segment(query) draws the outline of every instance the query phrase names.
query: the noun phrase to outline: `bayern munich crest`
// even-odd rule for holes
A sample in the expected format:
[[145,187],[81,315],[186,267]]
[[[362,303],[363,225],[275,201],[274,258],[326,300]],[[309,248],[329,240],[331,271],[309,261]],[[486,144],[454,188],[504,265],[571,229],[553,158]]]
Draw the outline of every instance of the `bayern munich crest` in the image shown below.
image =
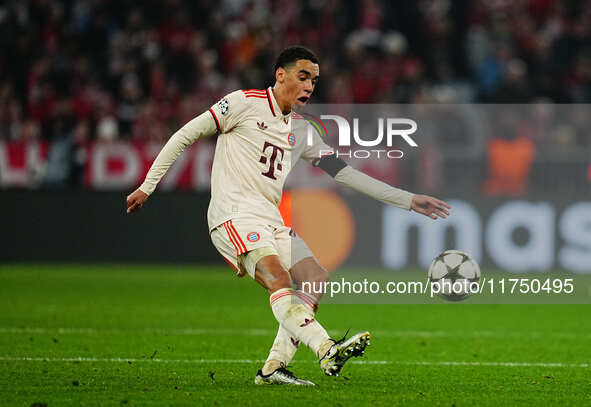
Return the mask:
[[247,236],[248,241],[253,242],[255,242],[259,240],[260,239],[260,235],[256,232],[250,232]]
[[296,142],[296,139],[294,134],[293,133],[289,133],[288,138],[288,142],[290,146],[294,146]]

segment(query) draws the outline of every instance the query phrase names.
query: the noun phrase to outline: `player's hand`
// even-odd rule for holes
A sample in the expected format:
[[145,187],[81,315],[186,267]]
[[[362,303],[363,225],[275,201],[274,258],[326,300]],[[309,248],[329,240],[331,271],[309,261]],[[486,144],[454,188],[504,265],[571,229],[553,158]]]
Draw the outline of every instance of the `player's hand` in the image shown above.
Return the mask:
[[141,209],[141,208],[148,198],[148,195],[139,189],[138,189],[128,196],[126,200],[127,208],[127,212],[128,214]]
[[449,214],[448,210],[452,207],[445,202],[430,196],[424,195],[414,195],[412,199],[411,205],[411,209],[418,213],[420,213],[433,219],[438,219],[438,217],[445,219]]

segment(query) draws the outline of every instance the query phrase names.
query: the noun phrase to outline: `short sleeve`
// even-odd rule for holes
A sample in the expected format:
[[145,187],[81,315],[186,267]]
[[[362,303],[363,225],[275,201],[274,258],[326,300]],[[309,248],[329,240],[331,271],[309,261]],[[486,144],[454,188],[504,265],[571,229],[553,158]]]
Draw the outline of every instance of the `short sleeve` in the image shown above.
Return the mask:
[[225,96],[212,106],[209,110],[210,113],[213,117],[216,124],[217,130],[220,133],[225,133],[233,129],[240,121],[244,119],[247,103],[246,99],[241,91],[235,91]]

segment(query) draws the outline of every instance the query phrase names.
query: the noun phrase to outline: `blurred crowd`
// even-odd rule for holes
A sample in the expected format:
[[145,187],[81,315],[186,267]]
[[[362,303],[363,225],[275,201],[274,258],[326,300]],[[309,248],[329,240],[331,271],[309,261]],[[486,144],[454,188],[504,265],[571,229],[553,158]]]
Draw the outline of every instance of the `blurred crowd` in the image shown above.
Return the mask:
[[[337,0],[145,0],[5,0],[0,7],[0,140],[44,139],[51,141],[64,139],[75,145],[92,140],[166,140],[174,130],[201,112],[227,92],[240,88],[261,88],[273,83],[272,65],[276,56],[286,45],[301,44],[315,51],[321,60],[321,79],[313,99],[318,103],[591,103],[591,0],[428,0],[406,1],[368,0],[353,1]],[[574,149],[589,148],[591,138],[585,134],[548,140]]]
[[144,138],[162,140],[169,136],[170,131],[202,111],[224,93],[237,88],[260,88],[272,83],[274,57],[287,44],[304,44],[316,52],[321,60],[321,79],[314,101],[329,103],[376,103],[445,102],[528,103],[538,100],[565,103],[589,103],[591,99],[591,0],[457,0],[377,1],[310,0],[306,1],[238,0],[207,1],[151,0],[141,2],[121,0],[8,0],[0,9],[0,138],[11,139],[39,136],[49,139],[70,131],[75,138]]

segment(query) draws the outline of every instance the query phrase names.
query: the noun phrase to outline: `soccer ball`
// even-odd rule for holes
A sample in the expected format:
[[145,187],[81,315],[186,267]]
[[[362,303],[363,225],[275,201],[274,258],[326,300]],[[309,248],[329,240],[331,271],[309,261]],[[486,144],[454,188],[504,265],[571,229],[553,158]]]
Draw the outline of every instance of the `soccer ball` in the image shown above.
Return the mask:
[[479,265],[467,253],[457,250],[446,250],[435,258],[432,262],[428,270],[428,277],[430,288],[432,292],[449,301],[460,301],[465,299],[472,293],[478,292],[479,285],[478,285],[481,275]]

